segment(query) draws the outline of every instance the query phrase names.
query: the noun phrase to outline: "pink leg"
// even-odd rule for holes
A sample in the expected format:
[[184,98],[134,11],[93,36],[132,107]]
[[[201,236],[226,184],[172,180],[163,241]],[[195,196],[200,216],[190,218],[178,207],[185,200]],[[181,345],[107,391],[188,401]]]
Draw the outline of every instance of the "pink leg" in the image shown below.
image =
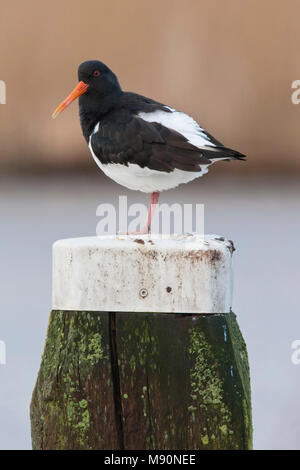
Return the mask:
[[141,228],[140,234],[145,234],[149,233],[151,225],[151,221],[153,216],[159,199],[160,193],[158,192],[152,192],[150,198],[150,203],[147,220],[146,224]]
[[152,192],[150,198],[150,205],[149,207],[147,220],[146,224],[142,227],[140,231],[134,232],[127,232],[126,235],[148,234],[150,230],[152,217],[155,211],[156,205],[157,205],[160,193],[158,192]]

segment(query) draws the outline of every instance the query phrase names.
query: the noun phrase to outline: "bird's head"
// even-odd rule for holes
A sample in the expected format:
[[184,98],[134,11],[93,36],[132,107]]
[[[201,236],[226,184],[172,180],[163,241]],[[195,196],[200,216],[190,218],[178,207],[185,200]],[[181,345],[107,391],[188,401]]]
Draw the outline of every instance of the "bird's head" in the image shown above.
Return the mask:
[[75,100],[80,97],[80,104],[81,104],[92,112],[94,107],[99,113],[99,106],[110,98],[112,99],[118,96],[122,93],[117,77],[104,63],[96,60],[91,60],[81,63],[78,69],[78,77],[79,83],[75,88],[56,109],[52,115],[53,119],[57,117],[62,112]]

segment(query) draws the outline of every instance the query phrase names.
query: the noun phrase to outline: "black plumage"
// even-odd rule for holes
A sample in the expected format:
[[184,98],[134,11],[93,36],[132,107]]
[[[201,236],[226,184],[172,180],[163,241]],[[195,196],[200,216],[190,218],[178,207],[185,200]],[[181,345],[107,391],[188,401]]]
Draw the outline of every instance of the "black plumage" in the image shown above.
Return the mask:
[[[171,115],[172,111],[165,105],[149,98],[130,92],[123,92],[115,75],[107,66],[97,61],[87,61],[80,65],[78,72],[79,80],[89,84],[89,88],[79,99],[79,110],[81,126],[85,139],[91,145],[94,155],[101,164],[117,163],[127,166],[130,162],[156,171],[169,172],[178,169],[190,172],[199,172],[201,169],[200,165],[209,165],[213,159],[245,159],[244,155],[231,149],[227,148],[209,134],[202,130],[207,139],[207,146],[200,148],[195,146],[182,134],[157,122],[148,122],[139,117],[138,113],[154,113],[160,110]],[[96,69],[101,73],[97,76],[92,75]],[[94,132],[95,126],[100,123],[97,132]]]
[[150,98],[122,90],[115,74],[104,63],[97,61],[87,61],[80,65],[78,71],[79,83],[66,99],[58,107],[53,114],[53,119],[75,100],[79,97],[79,112],[82,131],[96,162],[103,172],[118,183],[130,189],[151,193],[149,211],[146,223],[139,233],[149,233],[155,206],[157,205],[160,191],[176,187],[180,184],[188,182],[206,173],[209,165],[219,160],[242,160],[246,157],[240,153],[224,146],[205,131],[190,117]]

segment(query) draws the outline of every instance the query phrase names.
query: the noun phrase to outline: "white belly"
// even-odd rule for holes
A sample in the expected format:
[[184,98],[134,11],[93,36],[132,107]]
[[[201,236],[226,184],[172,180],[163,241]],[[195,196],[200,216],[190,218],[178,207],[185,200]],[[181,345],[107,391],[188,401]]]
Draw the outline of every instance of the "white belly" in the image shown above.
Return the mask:
[[208,172],[208,165],[201,165],[201,172],[188,172],[176,169],[169,173],[162,172],[146,168],[142,168],[136,164],[130,164],[127,166],[120,164],[103,164],[96,158],[91,148],[92,155],[97,164],[106,175],[119,184],[133,190],[138,190],[147,193],[166,190],[174,188],[181,184],[190,182],[194,179]]
[[[128,164],[128,166],[120,164],[102,164],[96,156],[93,151],[90,137],[89,148],[96,163],[106,175],[119,184],[133,190],[138,190],[147,193],[166,190],[174,188],[181,184],[187,183],[207,173],[209,165],[200,165],[201,171],[197,172],[189,172],[177,169],[169,173],[143,168],[136,164]],[[201,127],[188,115],[173,110],[173,112],[169,113],[162,111],[157,111],[153,113],[139,113],[139,117],[151,122],[159,122],[172,128],[184,135],[192,144],[200,148],[208,144],[213,148],[214,144],[208,141]],[[93,133],[98,131],[100,123],[95,126]]]

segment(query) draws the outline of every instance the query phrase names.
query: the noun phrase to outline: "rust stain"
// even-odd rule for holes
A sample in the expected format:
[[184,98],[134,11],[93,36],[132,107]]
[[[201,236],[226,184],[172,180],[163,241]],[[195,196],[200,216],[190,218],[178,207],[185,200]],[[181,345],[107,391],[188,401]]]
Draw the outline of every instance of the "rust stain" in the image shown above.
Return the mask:
[[137,238],[137,239],[132,240],[136,243],[144,245],[145,244],[144,240],[140,239]]
[[211,260],[212,262],[221,260],[221,253],[219,251],[215,250],[210,250],[211,256]]
[[189,260],[193,263],[196,263],[200,261],[202,262],[206,262],[211,263],[211,262],[220,261],[222,258],[222,252],[218,250],[214,249],[215,250],[209,249],[211,250],[194,250],[180,256],[180,259],[184,258]]
[[150,260],[157,260],[158,258],[158,252],[153,250],[149,251],[140,250],[142,254],[143,254],[146,259],[148,258]]

